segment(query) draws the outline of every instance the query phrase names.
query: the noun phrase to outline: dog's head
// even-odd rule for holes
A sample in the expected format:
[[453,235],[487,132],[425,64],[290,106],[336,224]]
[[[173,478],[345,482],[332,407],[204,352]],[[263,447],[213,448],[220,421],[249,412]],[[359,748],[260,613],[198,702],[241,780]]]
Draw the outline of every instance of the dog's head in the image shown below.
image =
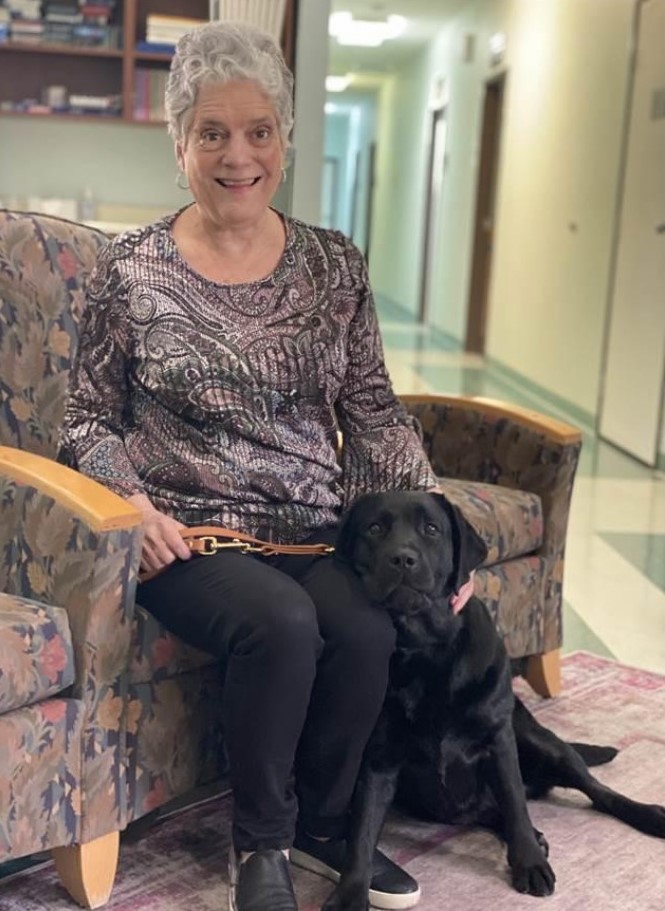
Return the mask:
[[373,601],[383,605],[393,614],[410,614],[425,610],[435,601],[446,601],[466,580],[471,570],[478,566],[486,556],[487,550],[483,541],[454,505],[441,495],[417,491],[391,491],[364,495],[357,499],[343,519],[336,546],[336,556],[349,563],[359,576]]

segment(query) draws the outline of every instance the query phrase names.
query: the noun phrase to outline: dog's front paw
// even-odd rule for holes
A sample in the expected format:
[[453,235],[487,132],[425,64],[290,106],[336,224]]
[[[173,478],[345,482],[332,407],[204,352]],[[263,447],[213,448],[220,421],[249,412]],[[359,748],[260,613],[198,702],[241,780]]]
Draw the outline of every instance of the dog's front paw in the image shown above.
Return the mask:
[[360,888],[348,885],[337,885],[322,907],[321,911],[369,911],[368,890],[365,888]]
[[511,861],[512,883],[517,892],[538,896],[544,896],[551,895],[554,891],[556,878],[553,870],[540,848],[538,852],[540,856]]

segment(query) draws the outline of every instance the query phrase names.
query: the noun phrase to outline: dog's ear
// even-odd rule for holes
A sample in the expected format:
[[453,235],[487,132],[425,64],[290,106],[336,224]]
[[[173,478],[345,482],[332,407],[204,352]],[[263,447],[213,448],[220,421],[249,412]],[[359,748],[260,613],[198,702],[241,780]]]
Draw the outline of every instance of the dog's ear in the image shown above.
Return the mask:
[[443,494],[433,494],[439,504],[445,511],[449,519],[452,531],[453,542],[453,572],[450,580],[454,591],[457,592],[462,584],[467,580],[471,571],[480,565],[487,556],[488,551],[485,543],[473,527],[467,520],[457,506],[453,505]]

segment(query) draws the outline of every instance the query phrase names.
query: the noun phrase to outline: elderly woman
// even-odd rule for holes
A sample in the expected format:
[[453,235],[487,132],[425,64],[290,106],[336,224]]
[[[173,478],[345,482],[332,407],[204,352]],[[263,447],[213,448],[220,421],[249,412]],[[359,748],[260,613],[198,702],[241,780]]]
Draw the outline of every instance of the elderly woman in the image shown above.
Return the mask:
[[[165,103],[177,160],[194,202],[153,225],[115,238],[101,255],[88,289],[88,300],[66,420],[66,442],[79,468],[134,503],[144,516],[143,570],[166,570],[141,586],[140,603],[182,639],[219,657],[225,676],[223,713],[234,802],[231,861],[232,907],[242,911],[296,911],[287,859],[335,879],[343,857],[346,815],[363,751],[382,704],[395,634],[388,616],[368,604],[353,575],[329,557],[259,557],[224,551],[211,558],[192,557],[179,532],[186,525],[215,524],[278,542],[331,542],[342,507],[365,489],[432,488],[436,481],[422,450],[417,429],[393,393],[384,364],[371,292],[362,255],[342,234],[306,225],[269,207],[283,173],[292,119],[292,78],[274,41],[251,26],[217,23],[199,27],[179,41],[168,83]],[[419,900],[418,883],[377,851],[370,900],[378,908],[409,908]],[[338,426],[344,439],[340,465],[335,451]]]

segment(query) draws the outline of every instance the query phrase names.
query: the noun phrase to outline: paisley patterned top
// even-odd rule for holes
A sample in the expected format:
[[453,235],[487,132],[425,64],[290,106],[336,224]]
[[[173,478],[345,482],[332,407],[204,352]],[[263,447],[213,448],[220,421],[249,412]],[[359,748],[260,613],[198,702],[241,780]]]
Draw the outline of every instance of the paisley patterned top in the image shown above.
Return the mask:
[[[215,523],[277,541],[296,541],[322,526],[336,521],[343,505],[365,489],[427,488],[436,482],[420,443],[419,426],[394,395],[384,363],[375,310],[363,256],[344,235],[284,217],[287,238],[284,252],[274,272],[263,280],[244,284],[218,284],[197,274],[180,256],[170,231],[177,212],[148,227],[116,237],[100,255],[88,287],[77,359],[73,370],[63,440],[78,468],[122,495],[145,492],[157,508],[188,524]],[[336,455],[338,427],[345,439],[340,464]]]

